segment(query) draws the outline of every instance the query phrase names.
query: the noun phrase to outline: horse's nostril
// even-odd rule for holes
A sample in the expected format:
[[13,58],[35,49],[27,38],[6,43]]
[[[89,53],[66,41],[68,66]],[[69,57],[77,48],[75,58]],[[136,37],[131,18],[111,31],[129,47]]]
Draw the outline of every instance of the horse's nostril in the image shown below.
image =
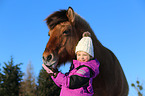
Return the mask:
[[52,59],[52,55],[50,55],[47,57],[47,61],[50,61]]

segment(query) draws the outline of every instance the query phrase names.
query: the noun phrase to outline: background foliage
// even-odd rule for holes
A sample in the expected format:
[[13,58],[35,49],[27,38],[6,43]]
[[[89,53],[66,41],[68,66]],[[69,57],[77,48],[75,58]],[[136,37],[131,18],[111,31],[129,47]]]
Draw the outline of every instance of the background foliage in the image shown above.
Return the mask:
[[[10,61],[7,62],[9,63],[4,62],[5,67],[4,65],[1,69],[1,63],[0,66],[0,96],[59,96],[60,92],[60,88],[55,84],[51,78],[51,77],[43,68],[41,69],[38,77],[36,81],[36,78],[33,71],[33,67],[30,61],[27,66],[26,72],[25,74],[21,71],[20,67],[22,64],[23,63],[15,64],[14,63],[12,55]],[[135,89],[138,96],[144,96],[143,91],[144,93],[143,85],[144,84],[139,82],[141,81],[137,80],[136,83],[132,83],[131,86]],[[135,93],[134,96],[136,96]]]
[[0,75],[1,78],[0,79],[0,96],[18,96],[20,87],[20,83],[22,79],[23,74],[19,66],[23,64],[22,63],[14,65],[14,62],[12,56],[9,62],[8,60],[8,63],[4,62],[5,66],[3,68],[3,73],[0,73],[1,77]]

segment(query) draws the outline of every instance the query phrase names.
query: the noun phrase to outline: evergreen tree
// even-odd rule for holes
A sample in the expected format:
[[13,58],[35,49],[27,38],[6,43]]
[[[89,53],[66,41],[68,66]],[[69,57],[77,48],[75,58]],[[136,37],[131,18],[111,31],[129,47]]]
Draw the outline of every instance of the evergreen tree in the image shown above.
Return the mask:
[[38,80],[37,95],[40,96],[59,96],[60,92],[60,88],[54,83],[50,76],[51,75],[47,75],[49,74],[43,69],[42,68],[39,74]]
[[20,96],[36,96],[36,90],[35,77],[33,72],[33,68],[31,64],[31,61],[27,66],[27,72],[24,76],[24,80],[25,81],[21,82],[21,90],[20,88],[21,92],[19,95]]
[[2,76],[1,81],[1,93],[0,91],[1,95],[2,96],[18,96],[19,94],[20,80],[21,82],[23,74],[22,71],[20,69],[20,67],[19,67],[22,63],[14,65],[13,59],[12,56],[10,61],[7,62],[9,63],[4,62],[5,66],[4,68],[3,66],[3,73],[0,75]]
[[1,67],[1,63],[0,65],[0,96],[2,96],[2,78]]
[[1,67],[1,63],[0,65],[0,87],[1,89],[2,78]]

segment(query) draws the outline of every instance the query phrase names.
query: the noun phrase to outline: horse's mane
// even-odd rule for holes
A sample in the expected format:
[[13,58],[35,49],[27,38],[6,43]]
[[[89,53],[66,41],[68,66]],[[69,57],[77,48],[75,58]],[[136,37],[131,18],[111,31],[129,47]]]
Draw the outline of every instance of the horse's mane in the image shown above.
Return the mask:
[[68,21],[68,19],[66,15],[67,10],[59,10],[61,11],[57,11],[52,14],[45,19],[45,20],[47,24],[50,29],[53,29],[56,25],[66,21]]

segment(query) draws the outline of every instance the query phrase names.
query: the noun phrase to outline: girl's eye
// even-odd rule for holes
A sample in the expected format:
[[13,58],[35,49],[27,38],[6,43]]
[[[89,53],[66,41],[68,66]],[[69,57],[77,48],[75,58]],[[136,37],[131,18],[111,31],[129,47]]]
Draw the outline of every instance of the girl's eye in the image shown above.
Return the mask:
[[77,56],[82,56],[79,54],[77,54]]

